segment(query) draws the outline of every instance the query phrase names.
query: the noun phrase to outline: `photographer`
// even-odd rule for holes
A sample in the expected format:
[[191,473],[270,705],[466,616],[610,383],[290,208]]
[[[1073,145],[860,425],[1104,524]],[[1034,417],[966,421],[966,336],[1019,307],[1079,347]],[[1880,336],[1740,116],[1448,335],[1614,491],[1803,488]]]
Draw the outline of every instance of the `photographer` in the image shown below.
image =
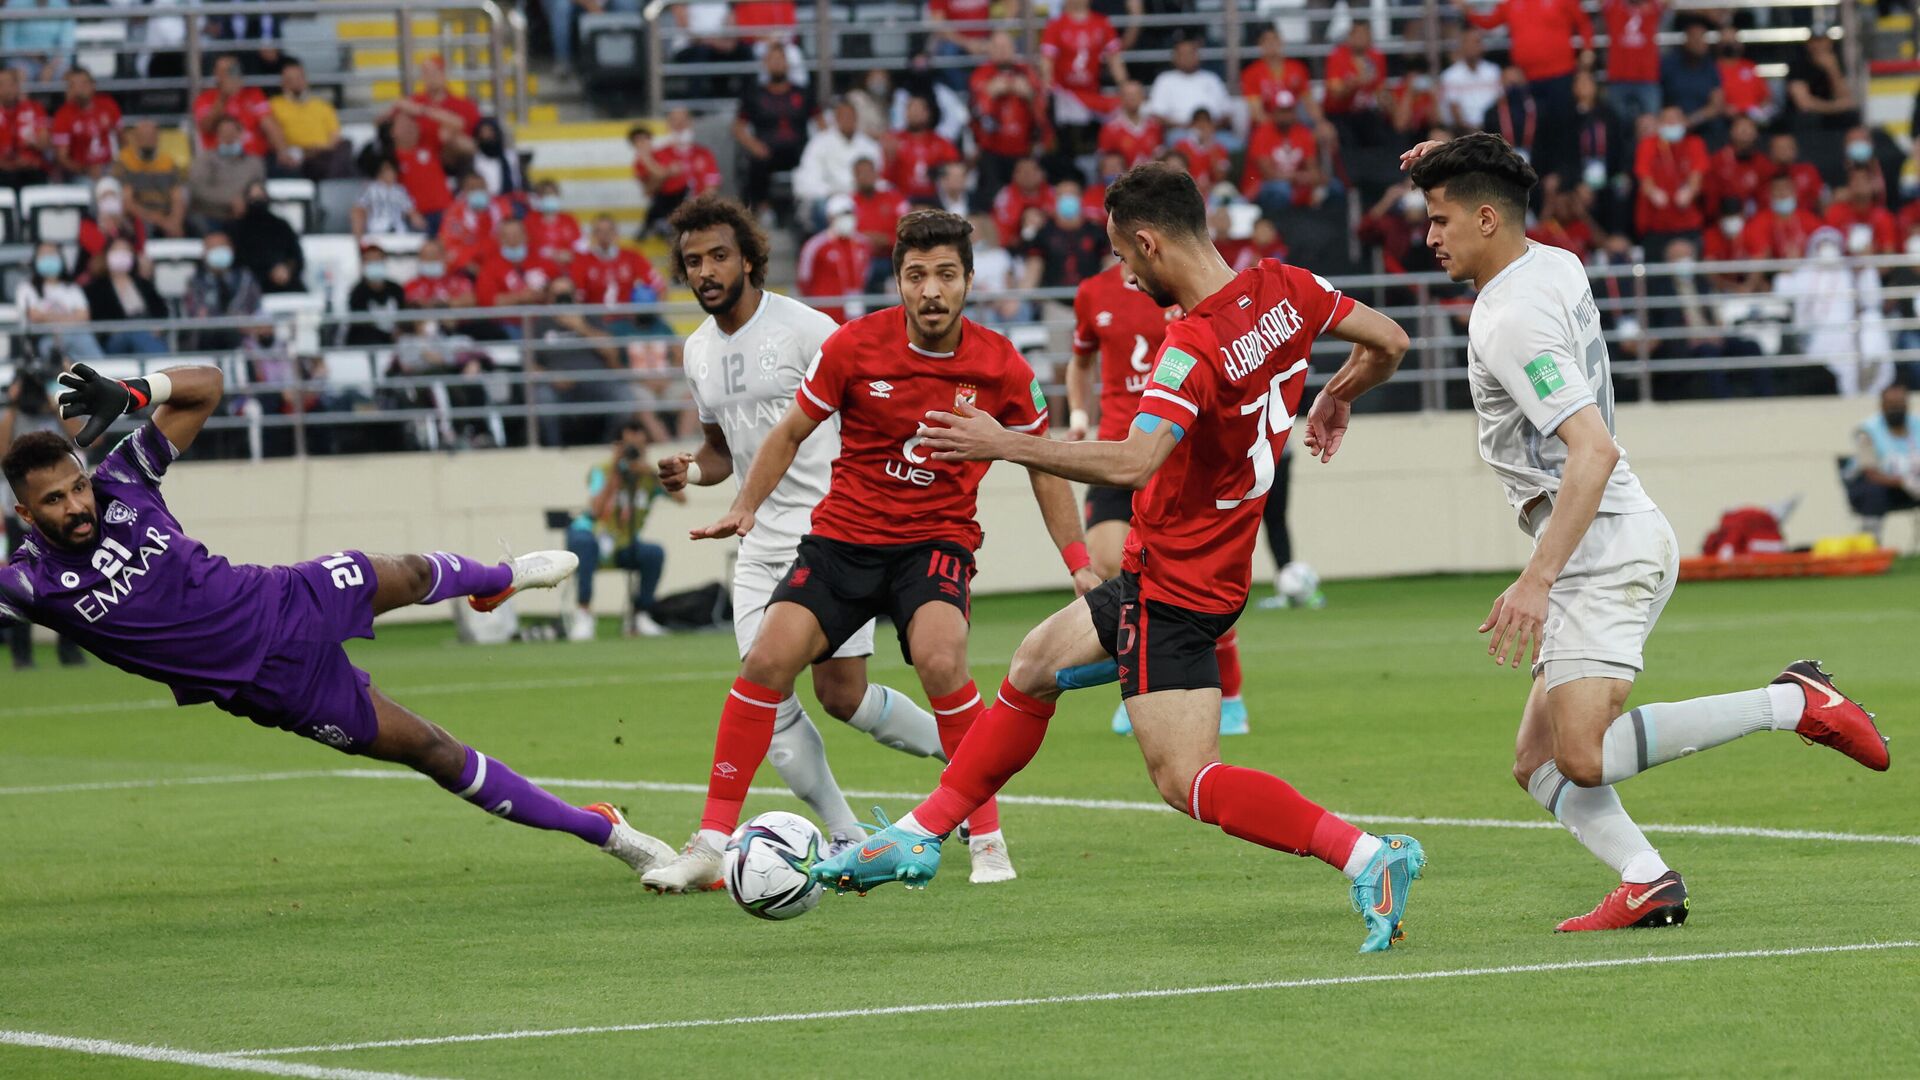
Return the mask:
[[647,450],[650,442],[646,425],[636,418],[625,422],[609,462],[594,466],[588,474],[589,510],[574,521],[568,531],[567,546],[580,560],[576,576],[579,604],[566,629],[569,641],[588,641],[594,637],[595,621],[590,610],[595,572],[601,564],[637,572],[640,579],[633,598],[634,617],[627,632],[644,636],[659,636],[665,632],[648,614],[663,570],[665,551],[661,546],[638,538],[651,505],[662,495],[684,503],[684,492],[665,493]]
[[[61,422],[54,394],[58,377],[67,367],[57,359],[41,358],[30,349],[17,366],[15,376],[7,391],[6,407],[0,411],[0,447],[10,447],[15,439],[39,431],[62,431],[70,437],[80,432],[85,417]],[[5,629],[15,671],[31,670],[34,665],[30,622],[16,622]],[[4,480],[0,477],[0,495],[3,499],[8,560],[28,536],[14,509],[17,499]],[[64,636],[58,638],[58,656],[62,666],[78,666],[86,660],[79,646]]]

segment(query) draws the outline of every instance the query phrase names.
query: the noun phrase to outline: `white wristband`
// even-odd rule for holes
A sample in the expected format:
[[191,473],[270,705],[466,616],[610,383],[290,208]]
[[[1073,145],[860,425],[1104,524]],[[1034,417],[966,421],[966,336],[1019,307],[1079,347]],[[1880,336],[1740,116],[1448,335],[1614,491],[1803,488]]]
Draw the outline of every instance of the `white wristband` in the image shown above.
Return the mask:
[[172,385],[170,377],[163,372],[156,372],[146,377],[150,394],[149,404],[157,406],[168,401],[171,395]]
[[686,466],[687,484],[700,487],[703,483],[703,476],[701,468],[697,461],[689,460]]
[[1074,409],[1070,411],[1069,424],[1069,429],[1086,429],[1090,427],[1090,417],[1087,411],[1083,409]]

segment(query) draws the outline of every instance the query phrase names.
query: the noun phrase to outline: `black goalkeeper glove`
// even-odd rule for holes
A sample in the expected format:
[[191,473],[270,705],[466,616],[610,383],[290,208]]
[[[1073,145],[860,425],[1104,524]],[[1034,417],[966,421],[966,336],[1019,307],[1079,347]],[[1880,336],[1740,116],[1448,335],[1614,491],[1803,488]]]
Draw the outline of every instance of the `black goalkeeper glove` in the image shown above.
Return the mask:
[[104,377],[84,363],[78,363],[58,377],[58,381],[69,389],[58,397],[61,419],[87,416],[89,420],[75,439],[80,447],[88,446],[106,432],[119,417],[146,407],[151,401],[151,391],[146,379],[122,381]]

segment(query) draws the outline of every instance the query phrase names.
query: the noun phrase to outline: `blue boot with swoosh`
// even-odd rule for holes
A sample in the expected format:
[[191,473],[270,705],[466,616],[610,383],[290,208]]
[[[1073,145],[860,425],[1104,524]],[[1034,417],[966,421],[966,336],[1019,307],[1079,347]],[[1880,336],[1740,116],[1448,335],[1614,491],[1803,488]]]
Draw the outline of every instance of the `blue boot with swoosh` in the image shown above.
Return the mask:
[[814,880],[842,894],[851,891],[863,895],[876,885],[899,880],[910,889],[924,889],[937,872],[940,859],[941,837],[914,834],[893,824],[879,807],[873,807],[878,829],[865,840],[813,865],[808,873]]

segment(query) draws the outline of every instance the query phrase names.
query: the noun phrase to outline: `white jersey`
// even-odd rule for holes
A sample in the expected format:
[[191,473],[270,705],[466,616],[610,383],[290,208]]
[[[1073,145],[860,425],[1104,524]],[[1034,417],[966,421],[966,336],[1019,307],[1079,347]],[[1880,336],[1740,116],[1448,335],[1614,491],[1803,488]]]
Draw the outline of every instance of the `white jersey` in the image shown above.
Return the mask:
[[[1610,433],[1614,427],[1614,402],[1608,353],[1585,269],[1571,252],[1530,242],[1527,251],[1478,292],[1469,322],[1469,384],[1478,419],[1478,451],[1502,481],[1508,501],[1518,510],[1540,495],[1557,493],[1567,457],[1566,445],[1553,436],[1561,423],[1586,406],[1596,405]],[[1617,514],[1657,509],[1631,470],[1623,451],[1603,492],[1599,513]]]
[[[687,340],[683,350],[685,370],[701,422],[719,425],[730,448],[736,484],[743,482],[760,447],[791,406],[804,375],[825,340],[839,325],[830,317],[794,299],[766,291],[756,312],[734,335],[723,334],[710,316]],[[756,513],[754,529],[741,539],[741,559],[783,566],[793,560],[799,539],[809,530],[812,511],[828,492],[832,463],[841,449],[837,415],[803,442],[784,477]]]

